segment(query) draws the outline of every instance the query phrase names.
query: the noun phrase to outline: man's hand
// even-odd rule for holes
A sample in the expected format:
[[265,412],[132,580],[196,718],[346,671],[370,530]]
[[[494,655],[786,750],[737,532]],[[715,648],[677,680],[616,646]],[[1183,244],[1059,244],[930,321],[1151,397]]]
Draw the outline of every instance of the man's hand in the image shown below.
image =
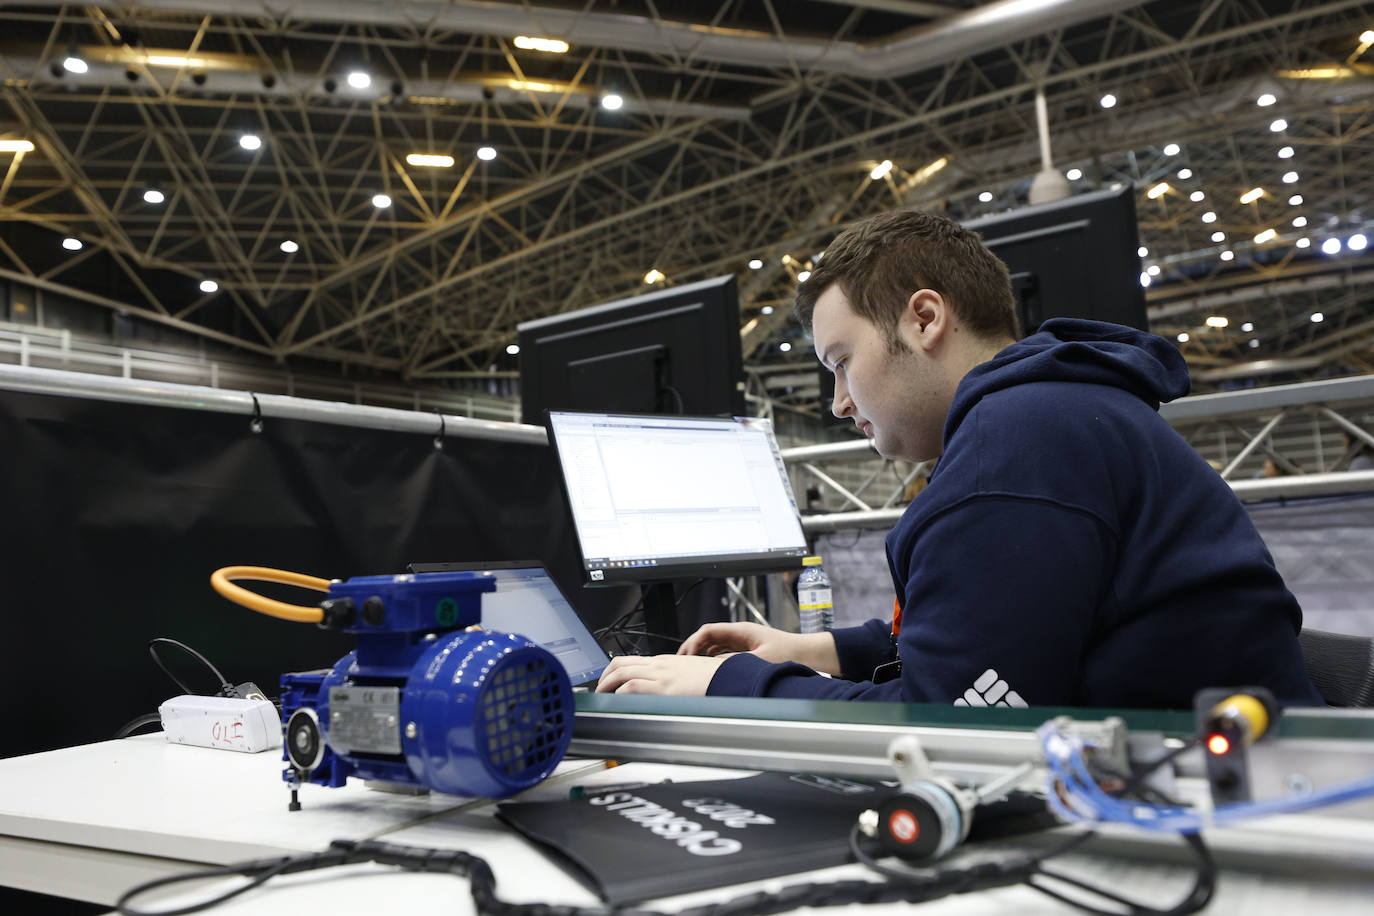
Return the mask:
[[705,694],[712,678],[725,657],[713,657],[660,655],[656,656],[622,656],[614,658],[604,671],[597,684],[596,693],[675,695],[682,696],[701,696]]
[[819,671],[836,676],[840,675],[838,658],[832,634],[795,634],[754,623],[715,623],[704,625],[684,641],[678,651],[678,655],[705,656],[715,657],[736,652],[749,652],[773,663],[794,661]]

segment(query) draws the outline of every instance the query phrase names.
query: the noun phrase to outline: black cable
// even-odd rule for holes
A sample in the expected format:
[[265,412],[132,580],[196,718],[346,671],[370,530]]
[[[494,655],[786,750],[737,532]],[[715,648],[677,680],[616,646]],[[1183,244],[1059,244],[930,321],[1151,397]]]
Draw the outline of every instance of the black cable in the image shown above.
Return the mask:
[[1131,774],[1118,794],[1129,795],[1140,789],[1148,777],[1183,753],[1195,747],[1200,741],[1199,736],[1192,736],[1181,745],[1175,748]]
[[[373,862],[413,871],[440,872],[469,878],[469,890],[478,913],[521,916],[668,916],[657,911],[510,903],[497,896],[494,874],[484,859],[461,851],[430,849],[369,841],[335,840],[326,851],[303,855],[256,860],[156,879],[134,887],[120,896],[114,905],[123,916],[184,916],[211,908],[275,877],[337,866]],[[1052,850],[1043,854],[904,875],[884,882],[859,879],[791,884],[774,893],[755,892],[714,904],[682,910],[673,916],[761,916],[807,907],[837,906],[851,903],[920,902],[949,895],[1012,885],[1024,881],[1046,858],[1057,853]],[[208,899],[173,910],[142,910],[131,906],[131,901],[147,892],[181,882],[239,875],[251,880]],[[861,850],[857,825],[849,836],[851,850]]]
[[1123,916],[1123,911],[1102,909],[1073,899],[1053,889],[1038,883],[1033,879],[1039,876],[1062,882],[1123,906],[1125,916],[1184,916],[1198,911],[1207,905],[1215,891],[1217,868],[1209,850],[1197,833],[1180,834],[1197,858],[1194,884],[1187,895],[1176,905],[1166,910],[1150,907],[1064,873],[1037,867],[1036,874],[1026,879],[1027,886],[1055,899],[1081,910],[1101,916]]
[[167,667],[157,653],[156,646],[161,643],[166,643],[180,649],[193,656],[209,669],[220,682],[220,696],[233,696],[233,686],[215,666],[201,654],[189,646],[177,640],[164,637],[154,637],[148,644],[148,651],[159,668],[173,680],[185,695],[197,695],[197,691],[193,690],[189,687]]
[[128,736],[138,729],[150,724],[161,722],[161,717],[159,713],[152,713],[139,716],[122,726],[113,736],[114,739],[121,739]]

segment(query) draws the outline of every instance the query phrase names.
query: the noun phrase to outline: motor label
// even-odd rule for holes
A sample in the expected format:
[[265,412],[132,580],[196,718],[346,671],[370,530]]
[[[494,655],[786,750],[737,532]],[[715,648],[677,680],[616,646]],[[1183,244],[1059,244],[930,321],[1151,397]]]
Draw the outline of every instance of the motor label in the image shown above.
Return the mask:
[[338,753],[360,752],[382,754],[401,754],[401,734],[399,724],[399,710],[400,690],[396,687],[332,687],[329,692],[329,719],[327,736],[329,745]]

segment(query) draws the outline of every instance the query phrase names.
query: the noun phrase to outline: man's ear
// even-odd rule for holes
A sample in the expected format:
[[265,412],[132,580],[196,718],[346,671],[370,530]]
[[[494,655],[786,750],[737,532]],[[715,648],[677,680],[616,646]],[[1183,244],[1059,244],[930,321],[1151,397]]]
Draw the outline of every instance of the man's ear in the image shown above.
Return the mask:
[[947,302],[939,292],[928,288],[922,288],[912,293],[907,302],[899,326],[899,333],[907,344],[914,349],[930,350],[937,345],[953,322],[953,315]]

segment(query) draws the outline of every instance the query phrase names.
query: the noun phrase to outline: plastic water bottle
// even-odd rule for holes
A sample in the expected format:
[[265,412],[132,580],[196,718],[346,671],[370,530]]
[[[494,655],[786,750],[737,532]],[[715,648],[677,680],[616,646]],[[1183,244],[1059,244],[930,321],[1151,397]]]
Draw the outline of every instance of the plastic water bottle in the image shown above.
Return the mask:
[[805,633],[820,633],[832,629],[834,621],[831,582],[822,565],[822,558],[818,556],[803,557],[803,569],[797,581],[797,591],[800,620],[800,632]]

